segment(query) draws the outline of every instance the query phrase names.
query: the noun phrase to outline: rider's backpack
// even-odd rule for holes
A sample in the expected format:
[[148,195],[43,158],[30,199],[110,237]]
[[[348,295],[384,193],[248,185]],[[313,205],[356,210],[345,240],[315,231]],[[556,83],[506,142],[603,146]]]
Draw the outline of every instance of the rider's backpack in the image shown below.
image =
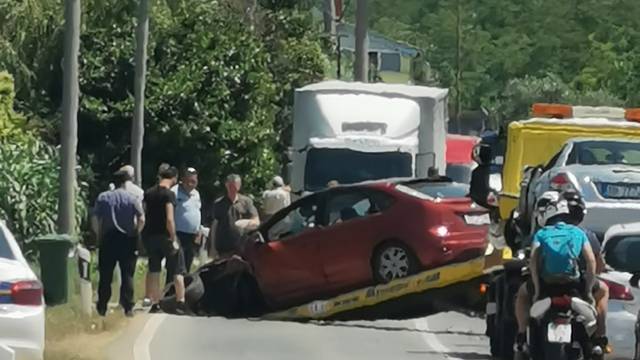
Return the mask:
[[579,261],[586,238],[582,230],[574,226],[560,223],[555,225],[545,227],[537,232],[535,238],[540,244],[539,250],[541,257],[541,269],[540,274],[544,281],[550,283],[564,282],[577,280],[580,276]]

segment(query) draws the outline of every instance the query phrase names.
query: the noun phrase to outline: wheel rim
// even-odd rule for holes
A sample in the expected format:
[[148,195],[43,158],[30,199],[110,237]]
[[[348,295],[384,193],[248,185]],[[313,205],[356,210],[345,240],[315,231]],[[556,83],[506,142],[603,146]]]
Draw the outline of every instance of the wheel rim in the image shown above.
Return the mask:
[[409,257],[405,249],[393,246],[385,249],[380,255],[380,260],[379,273],[384,280],[389,281],[403,277],[406,277],[409,273],[410,262]]

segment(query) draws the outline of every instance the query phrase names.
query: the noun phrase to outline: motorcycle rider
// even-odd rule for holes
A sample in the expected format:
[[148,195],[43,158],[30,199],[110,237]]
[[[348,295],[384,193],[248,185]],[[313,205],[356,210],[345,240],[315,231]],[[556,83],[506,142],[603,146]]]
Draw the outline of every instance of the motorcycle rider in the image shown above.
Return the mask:
[[[518,326],[515,349],[517,354],[527,353],[526,332],[529,322],[529,311],[531,304],[540,299],[542,294],[551,294],[559,292],[565,294],[569,290],[577,290],[585,299],[592,300],[591,290],[594,286],[596,266],[596,259],[586,234],[579,228],[571,224],[571,213],[568,201],[562,197],[558,192],[552,191],[543,194],[537,204],[539,224],[543,227],[535,233],[532,243],[530,266],[530,279],[520,289],[517,296],[515,309]],[[586,268],[582,271],[578,264],[582,257]]]
[[[588,238],[596,259],[596,274],[600,274],[604,271],[605,263],[602,254],[600,242],[596,234],[590,230],[580,226],[587,212],[586,205],[581,195],[577,192],[573,190],[568,190],[562,193],[562,197],[568,201],[570,212],[569,223],[579,227],[584,231]],[[613,349],[609,344],[606,335],[606,320],[608,308],[609,294],[609,289],[606,283],[600,280],[594,281],[593,296],[595,300],[597,313],[598,314],[596,336],[594,343],[602,348],[605,353],[611,353]],[[579,263],[583,271],[585,266],[583,260]]]

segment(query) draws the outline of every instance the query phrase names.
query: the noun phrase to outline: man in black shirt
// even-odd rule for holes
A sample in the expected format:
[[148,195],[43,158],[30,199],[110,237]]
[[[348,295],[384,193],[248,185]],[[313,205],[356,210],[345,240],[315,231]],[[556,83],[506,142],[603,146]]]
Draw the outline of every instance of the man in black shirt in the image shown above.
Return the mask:
[[239,193],[241,186],[241,180],[240,176],[234,174],[227,177],[225,185],[226,185],[227,195],[217,200],[214,205],[213,212],[213,222],[210,233],[210,249],[213,255],[227,256],[235,254],[240,250],[241,244],[242,230],[235,224],[239,220],[248,220],[244,227],[247,230],[257,228],[260,223],[258,212],[251,199],[248,197]]
[[171,189],[177,182],[177,169],[173,167],[161,169],[159,183],[146,191],[144,197],[144,203],[147,221],[143,234],[145,245],[147,251],[149,267],[146,282],[148,294],[152,302],[151,312],[159,311],[161,261],[166,258],[166,268],[168,273],[173,275],[177,303],[177,313],[186,313],[184,275],[186,271],[184,257],[177,238],[174,217],[174,213],[176,201],[175,193]]
[[488,145],[480,144],[477,149],[478,153],[473,159],[479,164],[473,171],[472,173],[470,185],[470,198],[477,204],[486,208],[490,208],[487,202],[491,188],[489,182],[491,171],[490,167],[491,159],[491,149]]

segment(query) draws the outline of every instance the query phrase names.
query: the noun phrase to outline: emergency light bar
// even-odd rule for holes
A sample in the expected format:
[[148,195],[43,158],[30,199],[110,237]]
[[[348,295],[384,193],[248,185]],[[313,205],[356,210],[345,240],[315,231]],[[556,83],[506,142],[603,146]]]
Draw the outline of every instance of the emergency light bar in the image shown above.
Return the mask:
[[640,122],[640,108],[632,108],[628,109],[613,107],[570,106],[572,105],[536,103],[532,107],[532,115],[536,117],[557,118],[561,119],[574,118],[604,118],[614,120],[625,120],[629,121]]

